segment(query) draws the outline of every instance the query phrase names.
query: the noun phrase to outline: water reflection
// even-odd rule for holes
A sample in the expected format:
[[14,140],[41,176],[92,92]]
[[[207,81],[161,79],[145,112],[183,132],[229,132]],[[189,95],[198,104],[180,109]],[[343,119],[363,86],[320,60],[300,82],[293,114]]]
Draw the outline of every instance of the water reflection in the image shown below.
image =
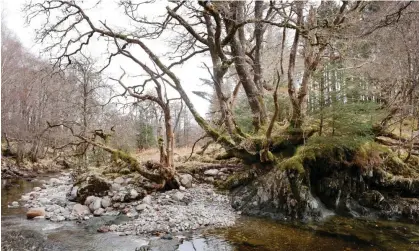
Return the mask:
[[[34,187],[41,185],[41,182],[37,180],[32,181],[28,181],[23,179],[1,179],[1,216],[8,215],[19,215],[25,213],[25,209],[22,206],[24,205],[19,200],[23,194],[30,192]],[[18,208],[9,208],[9,205],[14,201],[18,201],[20,205]]]

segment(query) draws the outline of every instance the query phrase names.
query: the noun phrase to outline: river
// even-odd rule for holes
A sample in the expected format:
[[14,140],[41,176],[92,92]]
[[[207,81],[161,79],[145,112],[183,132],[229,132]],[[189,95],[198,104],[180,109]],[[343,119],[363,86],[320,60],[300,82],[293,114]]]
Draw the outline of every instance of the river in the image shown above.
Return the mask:
[[[173,240],[162,240],[157,237],[154,242],[158,243],[150,250],[169,251],[175,250],[184,251],[251,251],[255,250],[268,251],[313,251],[322,250],[331,251],[340,250],[344,251],[355,250],[419,250],[419,226],[395,222],[354,219],[332,216],[320,223],[311,223],[307,224],[278,222],[270,220],[242,216],[233,227],[222,229],[211,229],[185,233],[180,234],[186,239],[179,245],[175,234]],[[25,220],[25,208],[7,208],[12,201],[18,201],[21,195],[40,185],[42,178],[37,181],[13,180],[2,180],[1,212],[2,216],[2,250],[22,250],[28,248],[35,250],[99,250],[103,251],[108,250],[133,251],[138,247],[146,243],[146,239],[139,236],[119,236],[113,233],[96,233],[95,223],[100,223],[101,219],[97,217],[88,223],[66,222],[55,223],[45,220]],[[8,248],[4,249],[6,243]]]

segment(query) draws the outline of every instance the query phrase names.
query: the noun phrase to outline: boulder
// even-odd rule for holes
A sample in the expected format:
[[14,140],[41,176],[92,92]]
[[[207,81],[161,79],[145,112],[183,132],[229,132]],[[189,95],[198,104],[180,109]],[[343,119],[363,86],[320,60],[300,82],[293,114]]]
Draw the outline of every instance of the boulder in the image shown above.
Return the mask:
[[180,176],[180,182],[183,186],[187,188],[191,188],[192,186],[192,182],[193,178],[192,175],[188,174],[183,174],[181,175]]
[[84,205],[88,206],[93,202],[96,197],[94,196],[88,196],[84,202]]
[[68,196],[68,200],[71,201],[76,201],[77,197],[77,193],[79,188],[78,186],[73,186]]
[[173,199],[177,201],[181,201],[184,197],[184,193],[180,192],[176,192],[172,197]]
[[130,192],[130,198],[132,199],[136,199],[139,195],[139,194],[135,189],[131,189]]
[[101,204],[103,208],[105,208],[110,207],[111,203],[111,199],[107,196],[106,196],[102,198]]
[[204,173],[204,175],[211,176],[216,176],[219,172],[219,170],[215,169],[208,169],[210,170],[206,170]]
[[28,219],[32,219],[39,216],[45,216],[45,209],[43,208],[32,208],[28,210],[26,214],[27,218]]
[[96,175],[90,175],[85,179],[81,181],[79,181],[77,185],[79,186],[77,193],[77,201],[81,203],[85,201],[88,196],[96,196],[101,197],[106,195],[111,186],[111,184],[109,183],[103,178]]
[[97,197],[95,197],[93,201],[89,204],[89,208],[91,211],[92,212],[93,212],[101,208],[101,203],[102,199]]
[[88,207],[84,205],[79,204],[75,204],[77,205],[74,205],[72,210],[72,214],[75,215],[82,216],[91,214],[90,213],[90,211]]
[[97,209],[93,212],[94,217],[95,216],[101,216],[105,211],[105,209],[101,208],[99,208]]

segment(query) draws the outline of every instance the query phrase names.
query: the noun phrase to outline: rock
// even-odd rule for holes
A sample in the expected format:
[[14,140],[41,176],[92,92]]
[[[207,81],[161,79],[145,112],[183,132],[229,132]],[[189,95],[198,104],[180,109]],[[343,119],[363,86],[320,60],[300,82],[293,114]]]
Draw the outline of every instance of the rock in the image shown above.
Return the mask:
[[39,216],[45,216],[46,212],[45,214],[45,209],[43,208],[32,208],[28,210],[26,214],[27,218],[28,219],[32,219]]
[[360,200],[360,204],[364,206],[373,208],[378,209],[380,209],[380,203],[385,199],[383,195],[379,192],[375,190],[372,190],[365,192],[361,195]]
[[136,207],[135,209],[140,212],[143,211],[147,208],[147,204],[141,204],[137,206]]
[[49,184],[52,185],[57,185],[62,183],[59,179],[55,178],[51,178],[49,181]]
[[77,197],[77,193],[79,188],[78,186],[73,186],[68,197],[69,201],[76,201]]
[[99,208],[97,209],[93,212],[94,217],[95,216],[100,216],[105,213],[105,209],[101,208]]
[[121,174],[125,175],[130,173],[131,172],[129,168],[123,168],[118,172]]
[[111,187],[111,190],[114,191],[119,191],[121,189],[121,185],[117,183],[113,183]]
[[101,204],[103,208],[107,208],[110,207],[111,203],[111,199],[108,197],[106,196],[102,198]]
[[131,189],[130,192],[130,198],[132,199],[136,199],[137,198],[139,194],[135,189]]
[[129,211],[126,215],[131,218],[138,216],[138,213],[134,210],[130,210],[132,211]]
[[174,237],[170,234],[166,234],[162,236],[161,239],[168,240],[172,240],[173,238]]
[[136,251],[147,251],[151,250],[151,246],[149,245],[144,245],[140,247],[138,247],[134,250]]
[[97,229],[97,232],[101,233],[105,233],[110,231],[110,230],[109,226],[106,226],[105,225],[101,226],[101,227]]
[[74,215],[80,216],[89,215],[90,213],[90,211],[88,207],[84,205],[78,204],[77,204],[73,206],[72,213]]
[[206,170],[204,173],[204,175],[211,176],[215,176],[220,172],[216,169],[208,169],[210,170]]
[[60,215],[58,216],[57,217],[57,221],[60,222],[61,221],[65,221],[65,217]]
[[42,205],[50,205],[51,204],[51,200],[47,198],[40,198],[39,201]]
[[192,186],[192,182],[193,178],[192,175],[188,174],[183,174],[181,175],[180,176],[180,182],[183,186],[187,188],[191,188]]
[[209,183],[213,183],[215,181],[214,178],[215,177],[206,177],[204,180]]
[[30,200],[30,196],[26,195],[22,195],[21,198],[22,201],[26,201]]
[[93,202],[96,197],[94,196],[88,196],[85,201],[84,204],[84,205],[88,206]]
[[172,197],[174,200],[181,201],[184,197],[185,196],[184,193],[180,192],[176,192]]
[[34,186],[33,191],[38,192],[42,190],[40,187],[35,187]]
[[10,204],[14,207],[19,207],[19,203],[16,201],[14,201]]
[[124,182],[124,178],[120,177],[117,177],[114,181],[114,183],[119,184],[123,184]]
[[59,205],[61,207],[66,207],[67,203],[67,200],[65,198],[59,197],[55,197],[51,199],[51,203],[57,205]]
[[150,205],[151,205],[152,201],[152,199],[150,195],[148,195],[144,197],[142,201],[143,201],[143,203]]
[[57,215],[53,215],[49,218],[50,220],[50,221],[54,222],[58,222],[59,220]]
[[90,202],[89,208],[91,211],[92,212],[93,212],[101,208],[101,203],[102,199],[101,198],[97,198],[96,196],[92,202],[91,204]]
[[77,202],[83,203],[89,195],[90,196],[96,196],[101,197],[106,195],[109,190],[111,186],[111,184],[109,183],[103,178],[96,175],[90,175],[82,181],[79,181],[78,184],[79,187],[77,193]]
[[180,191],[185,191],[187,189],[185,187],[181,186],[179,188]]

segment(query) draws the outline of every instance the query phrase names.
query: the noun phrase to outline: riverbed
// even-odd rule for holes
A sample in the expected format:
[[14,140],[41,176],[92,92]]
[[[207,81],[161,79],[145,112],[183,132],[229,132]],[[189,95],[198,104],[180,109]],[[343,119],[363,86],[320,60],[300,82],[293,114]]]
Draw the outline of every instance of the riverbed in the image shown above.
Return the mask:
[[7,207],[13,201],[18,201],[22,194],[27,193],[43,182],[43,177],[36,181],[16,180],[2,180],[2,250],[23,250],[27,249],[38,250],[119,250],[133,251],[149,242],[151,250],[162,251],[168,250],[191,251],[218,250],[223,251],[278,250],[282,251],[325,250],[419,250],[419,226],[394,222],[354,219],[332,216],[322,222],[301,224],[302,223],[287,223],[243,216],[239,218],[234,226],[220,229],[203,229],[166,235],[162,237],[154,237],[134,235],[130,236],[120,236],[114,233],[97,233],[96,228],[107,218],[103,217],[96,217],[86,222],[69,221],[59,222],[52,222],[44,219],[26,220],[25,215],[26,209],[22,207],[12,208]]

